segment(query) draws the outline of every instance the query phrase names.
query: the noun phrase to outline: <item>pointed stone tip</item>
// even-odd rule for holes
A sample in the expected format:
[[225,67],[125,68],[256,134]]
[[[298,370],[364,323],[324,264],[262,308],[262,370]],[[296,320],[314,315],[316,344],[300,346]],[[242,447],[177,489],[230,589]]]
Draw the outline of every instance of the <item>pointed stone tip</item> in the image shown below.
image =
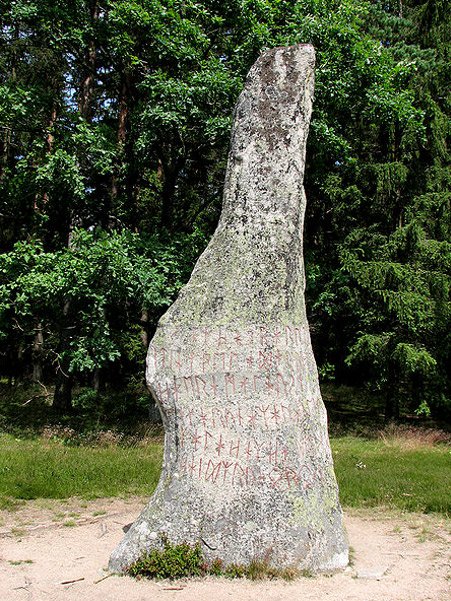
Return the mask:
[[273,56],[279,54],[284,54],[290,56],[290,58],[295,54],[313,61],[313,66],[315,61],[316,53],[315,49],[313,45],[308,43],[302,43],[286,46],[280,46],[265,50],[261,54],[258,60],[264,57]]
[[[295,44],[297,45],[275,47],[264,51],[259,57],[250,70],[246,81],[246,85],[252,85],[254,81],[257,86],[264,86],[270,84],[278,86],[291,83],[296,86],[301,80],[313,82],[315,64],[316,60],[314,47],[310,44]],[[258,92],[254,93],[258,96]]]

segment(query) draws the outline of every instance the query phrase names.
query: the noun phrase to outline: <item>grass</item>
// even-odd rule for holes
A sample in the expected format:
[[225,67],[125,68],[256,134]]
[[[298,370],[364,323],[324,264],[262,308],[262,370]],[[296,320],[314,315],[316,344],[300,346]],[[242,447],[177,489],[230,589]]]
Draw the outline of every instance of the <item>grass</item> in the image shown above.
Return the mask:
[[[82,402],[72,414],[63,418],[54,414],[45,399],[41,398],[42,390],[24,387],[10,389],[0,383],[0,508],[14,510],[26,499],[67,499],[74,496],[84,499],[151,494],[157,483],[161,467],[162,449],[161,427],[149,424],[125,393],[96,397],[94,405],[84,406]],[[450,437],[430,421],[429,428],[412,425],[385,427],[382,418],[382,401],[376,397],[368,399],[368,391],[325,385],[323,395],[329,413],[332,448],[342,504],[346,507],[384,507],[401,510],[450,514],[451,464]],[[87,402],[81,392],[79,398]],[[410,419],[410,425],[419,421]]]
[[162,451],[160,442],[148,442],[145,447],[125,447],[113,445],[106,447],[84,446],[68,446],[58,440],[54,441],[37,437],[33,439],[20,439],[8,434],[0,434],[0,508],[12,508],[15,499],[28,499],[45,498],[62,499],[78,496],[86,499],[133,495],[146,495],[153,491],[157,483],[161,467],[161,457]]
[[[8,434],[0,434],[0,508],[13,509],[18,500],[42,498],[64,499],[75,496],[87,499],[134,495],[149,495],[156,486],[161,468],[162,445],[160,439],[147,439],[143,445],[127,446],[113,443],[107,446],[77,444],[71,447],[64,438],[43,438],[21,439]],[[401,428],[384,431],[375,439],[351,436],[332,438],[331,442],[342,504],[351,507],[372,507],[379,506],[410,511],[451,514],[451,452],[449,446],[436,441],[441,439],[436,432]]]
[[374,440],[347,436],[331,440],[336,474],[340,489],[340,495],[343,506],[358,507],[371,507],[380,506],[418,512],[436,512],[451,515],[451,452],[449,446],[441,444],[435,445],[406,443],[403,438],[386,440],[382,438]]

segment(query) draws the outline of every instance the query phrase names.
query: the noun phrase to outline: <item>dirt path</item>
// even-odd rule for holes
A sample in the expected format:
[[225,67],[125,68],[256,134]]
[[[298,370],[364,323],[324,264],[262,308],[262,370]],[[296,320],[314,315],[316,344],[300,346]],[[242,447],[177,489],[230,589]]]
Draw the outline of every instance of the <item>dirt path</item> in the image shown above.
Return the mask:
[[28,600],[39,601],[173,601],[228,601],[237,599],[241,601],[321,600],[336,601],[449,601],[451,597],[450,562],[451,535],[449,522],[428,516],[409,514],[403,515],[371,510],[347,512],[346,523],[353,552],[353,565],[343,573],[328,577],[303,578],[291,583],[277,581],[253,582],[240,580],[204,579],[178,583],[135,581],[130,578],[113,576],[103,579],[110,552],[123,535],[122,528],[134,520],[145,502],[141,499],[121,500],[106,499],[88,503],[74,500],[64,504],[60,502],[31,502],[14,512],[0,512],[0,601]]

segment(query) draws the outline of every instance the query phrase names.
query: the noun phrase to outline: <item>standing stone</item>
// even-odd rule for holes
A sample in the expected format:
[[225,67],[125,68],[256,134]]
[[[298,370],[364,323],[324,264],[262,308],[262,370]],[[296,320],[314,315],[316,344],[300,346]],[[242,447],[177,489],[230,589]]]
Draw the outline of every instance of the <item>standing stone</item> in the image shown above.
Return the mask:
[[251,69],[236,108],[220,224],[175,303],[161,319],[147,355],[147,383],[161,410],[165,431],[164,465],[159,484],[149,503],[110,558],[110,570],[123,571],[146,550],[160,545],[162,532],[173,543],[201,543],[206,558],[246,564],[255,559],[265,559],[275,566],[292,566],[317,572],[341,569],[348,564],[348,551],[328,437],[326,412],[321,399],[316,366],[311,345],[304,300],[303,221],[306,203],[303,182],[306,143],[314,88],[314,48],[308,45],[272,49],[264,53]]

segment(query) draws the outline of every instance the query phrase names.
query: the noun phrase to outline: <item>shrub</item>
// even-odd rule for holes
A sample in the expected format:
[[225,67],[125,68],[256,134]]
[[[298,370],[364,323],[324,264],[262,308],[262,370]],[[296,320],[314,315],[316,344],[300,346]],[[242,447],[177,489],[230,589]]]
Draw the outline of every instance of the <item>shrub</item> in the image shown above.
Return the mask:
[[273,579],[280,578],[286,580],[292,580],[302,574],[295,568],[279,568],[271,565],[269,561],[269,554],[262,559],[255,558],[248,565],[235,563],[225,565],[221,558],[216,558],[209,563],[205,560],[199,541],[194,546],[187,543],[175,544],[170,543],[166,536],[162,535],[161,540],[163,548],[155,548],[145,553],[142,557],[129,567],[128,572],[131,576],[139,578],[144,577],[154,579],[177,579],[196,576],[223,576],[229,578],[247,578],[251,580]]
[[203,574],[204,570],[204,560],[201,548],[199,542],[192,546],[185,542],[180,544],[171,544],[166,537],[162,537],[163,549],[153,549],[146,553],[128,569],[130,575],[137,577],[143,577],[159,579],[178,579],[191,576],[199,576]]

